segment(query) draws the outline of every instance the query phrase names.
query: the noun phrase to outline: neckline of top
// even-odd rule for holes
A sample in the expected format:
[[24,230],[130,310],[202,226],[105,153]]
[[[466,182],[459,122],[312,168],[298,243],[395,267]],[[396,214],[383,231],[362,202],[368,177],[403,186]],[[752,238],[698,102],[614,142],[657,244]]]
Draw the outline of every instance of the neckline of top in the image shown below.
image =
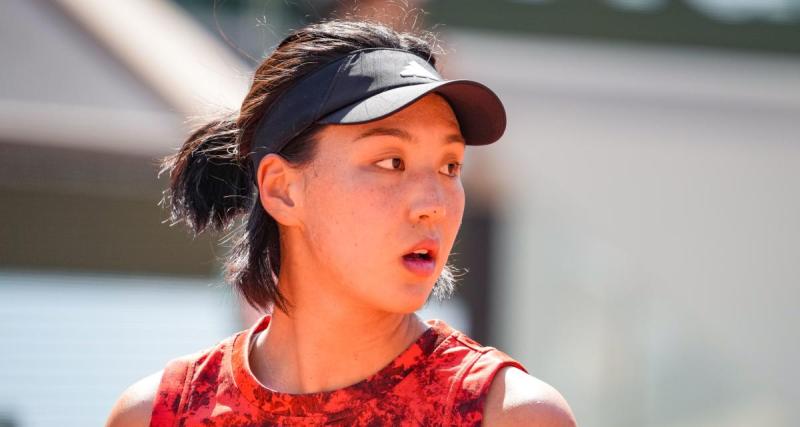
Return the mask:
[[251,369],[248,357],[254,336],[267,328],[271,319],[271,314],[265,314],[246,331],[239,332],[234,338],[230,360],[230,367],[236,386],[250,402],[274,416],[297,417],[330,416],[337,413],[345,413],[358,408],[367,401],[381,396],[395,386],[412,371],[423,365],[425,361],[440,349],[445,347],[444,342],[455,338],[457,331],[440,319],[433,319],[424,321],[429,327],[412,343],[398,354],[393,360],[370,376],[356,383],[334,390],[300,394],[282,392],[266,387],[256,378]]

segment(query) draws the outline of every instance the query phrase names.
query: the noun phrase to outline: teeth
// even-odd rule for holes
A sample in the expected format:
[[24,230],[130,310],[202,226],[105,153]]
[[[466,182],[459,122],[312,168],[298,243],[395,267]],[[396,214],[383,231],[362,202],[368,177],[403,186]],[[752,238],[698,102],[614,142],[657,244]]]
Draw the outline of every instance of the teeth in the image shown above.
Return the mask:
[[416,250],[412,253],[417,254],[428,254],[428,250],[424,249],[419,249],[421,250]]

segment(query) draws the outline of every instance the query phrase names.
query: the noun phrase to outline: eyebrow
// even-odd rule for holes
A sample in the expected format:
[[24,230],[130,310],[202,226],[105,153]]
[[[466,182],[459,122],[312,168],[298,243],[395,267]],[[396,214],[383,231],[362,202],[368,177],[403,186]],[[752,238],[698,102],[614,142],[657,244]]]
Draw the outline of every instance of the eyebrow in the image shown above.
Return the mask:
[[[364,132],[355,138],[353,142],[366,138],[374,136],[394,136],[412,142],[413,138],[407,131],[398,128],[380,127],[374,127]],[[458,134],[450,134],[444,139],[448,143],[459,143],[466,144],[464,138]]]

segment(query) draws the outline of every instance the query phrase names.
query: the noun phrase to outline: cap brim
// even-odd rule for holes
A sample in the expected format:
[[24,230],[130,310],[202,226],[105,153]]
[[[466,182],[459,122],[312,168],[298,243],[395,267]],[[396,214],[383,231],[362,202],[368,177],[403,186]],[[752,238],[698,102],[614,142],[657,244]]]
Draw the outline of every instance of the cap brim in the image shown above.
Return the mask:
[[427,94],[433,92],[440,94],[448,101],[456,116],[462,133],[468,145],[484,145],[493,143],[503,135],[506,125],[506,114],[502,103],[494,92],[481,83],[469,80],[447,80],[399,87],[387,90],[337,110],[319,119],[318,123],[333,124],[351,124],[364,123],[384,118],[402,109]]

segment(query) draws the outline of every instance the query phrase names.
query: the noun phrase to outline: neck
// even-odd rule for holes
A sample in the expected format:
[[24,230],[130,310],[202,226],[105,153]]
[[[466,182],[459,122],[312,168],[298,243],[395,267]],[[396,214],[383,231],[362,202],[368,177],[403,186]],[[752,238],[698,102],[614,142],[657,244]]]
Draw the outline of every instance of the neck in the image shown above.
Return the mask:
[[256,378],[270,389],[287,393],[300,394],[334,390],[359,382],[377,372],[418,339],[428,326],[414,313],[393,313],[378,311],[353,303],[348,304],[333,294],[324,290],[336,289],[335,284],[319,282],[319,277],[297,278],[283,269],[279,280],[281,291],[293,304],[290,315],[275,308],[268,328],[257,337],[250,358],[250,366]]

